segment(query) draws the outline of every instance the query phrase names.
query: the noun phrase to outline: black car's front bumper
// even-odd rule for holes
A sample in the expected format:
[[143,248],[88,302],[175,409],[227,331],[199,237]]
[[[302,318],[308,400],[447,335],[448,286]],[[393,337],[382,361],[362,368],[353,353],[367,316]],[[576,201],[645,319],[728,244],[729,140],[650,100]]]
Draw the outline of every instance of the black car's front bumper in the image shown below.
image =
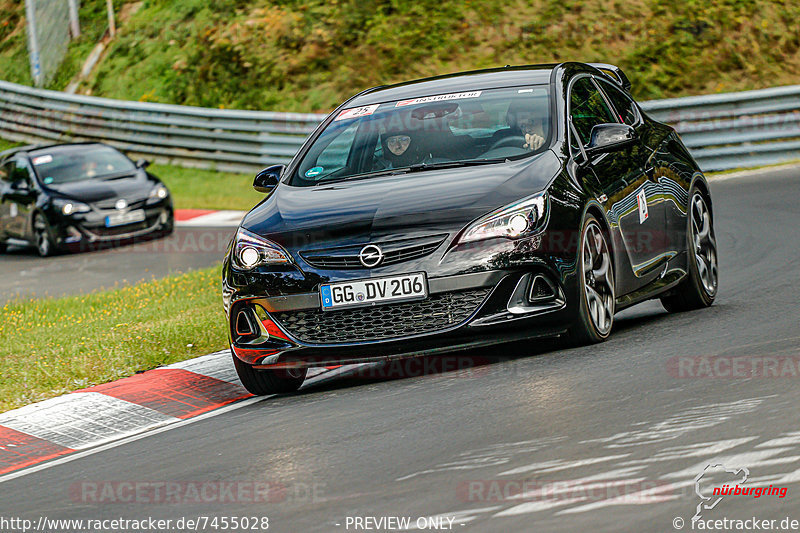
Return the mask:
[[[571,312],[567,303],[569,291],[553,270],[540,269],[494,270],[433,278],[429,278],[429,298],[415,302],[393,303],[333,311],[321,311],[318,292],[268,297],[231,295],[228,311],[231,347],[237,358],[257,368],[305,367],[376,361],[453,351],[516,340],[563,334],[567,329]],[[540,283],[545,278],[551,290],[534,301],[530,301],[532,283]]]
[[110,244],[122,244],[135,239],[157,234],[170,230],[174,224],[174,216],[171,201],[162,201],[141,207],[145,217],[142,221],[118,226],[106,227],[105,220],[107,216],[119,213],[114,210],[100,210],[96,209],[91,212],[67,216],[57,213],[51,215],[51,226],[54,232],[55,244],[61,249],[81,249],[94,246],[106,246]]

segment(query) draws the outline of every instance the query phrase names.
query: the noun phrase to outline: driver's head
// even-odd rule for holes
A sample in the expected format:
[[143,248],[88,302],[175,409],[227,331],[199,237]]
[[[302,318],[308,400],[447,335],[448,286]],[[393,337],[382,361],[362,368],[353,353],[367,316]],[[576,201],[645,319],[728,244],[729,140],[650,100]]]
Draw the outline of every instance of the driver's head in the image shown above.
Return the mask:
[[382,142],[384,158],[395,168],[412,165],[421,162],[422,158],[422,152],[420,144],[414,132],[407,131],[393,131],[385,133],[382,138]]
[[529,102],[522,100],[512,102],[507,112],[506,120],[509,127],[521,134],[534,134],[543,135],[544,131],[544,126],[541,114],[536,112]]

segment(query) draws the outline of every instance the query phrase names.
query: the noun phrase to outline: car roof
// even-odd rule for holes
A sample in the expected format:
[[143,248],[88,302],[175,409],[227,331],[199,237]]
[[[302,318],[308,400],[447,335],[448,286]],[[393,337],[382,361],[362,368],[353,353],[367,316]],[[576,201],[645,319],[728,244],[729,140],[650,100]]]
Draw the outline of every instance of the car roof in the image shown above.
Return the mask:
[[111,147],[101,142],[84,142],[82,143],[68,143],[48,145],[40,146],[36,146],[31,149],[25,150],[31,155],[40,155],[44,152],[50,154],[62,152],[68,152],[75,151],[81,148],[92,146]]
[[76,143],[40,144],[25,145],[16,147],[0,152],[0,163],[17,154],[40,155],[44,152],[53,153],[68,151],[81,147],[92,146],[109,146],[101,142],[80,142]]
[[540,65],[509,66],[498,68],[456,73],[406,82],[388,86],[375,87],[357,95],[346,103],[348,107],[354,107],[398,100],[466,91],[549,83],[552,71],[559,64],[544,64]]

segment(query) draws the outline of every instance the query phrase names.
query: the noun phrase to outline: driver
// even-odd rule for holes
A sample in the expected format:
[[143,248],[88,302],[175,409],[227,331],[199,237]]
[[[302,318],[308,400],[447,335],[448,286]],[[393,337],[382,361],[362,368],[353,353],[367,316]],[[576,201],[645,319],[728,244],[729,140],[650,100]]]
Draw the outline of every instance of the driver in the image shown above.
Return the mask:
[[523,134],[525,141],[523,148],[526,148],[532,151],[541,147],[544,143],[544,127],[540,116],[536,116],[532,114],[525,114],[521,119],[518,117],[519,128]]
[[376,167],[383,169],[389,169],[405,167],[422,162],[424,155],[419,136],[419,132],[403,131],[385,132],[381,137],[382,147],[382,157],[376,163]]
[[531,150],[535,150],[541,147],[544,143],[545,137],[544,130],[544,126],[541,115],[532,110],[528,102],[518,100],[511,103],[507,111],[506,117],[506,121],[508,128],[497,130],[492,137],[492,145],[499,143],[505,139],[510,139],[514,137],[521,137],[524,139],[522,147]]

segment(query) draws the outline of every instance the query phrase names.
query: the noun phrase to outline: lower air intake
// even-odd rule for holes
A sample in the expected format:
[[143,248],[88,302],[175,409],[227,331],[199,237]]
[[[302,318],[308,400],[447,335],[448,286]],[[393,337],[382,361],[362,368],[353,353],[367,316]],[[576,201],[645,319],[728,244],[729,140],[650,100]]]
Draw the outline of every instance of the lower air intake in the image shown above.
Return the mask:
[[313,310],[272,313],[272,318],[289,333],[300,341],[315,344],[333,344],[399,338],[446,329],[463,322],[473,314],[489,294],[490,288],[435,294],[424,300],[331,311]]

